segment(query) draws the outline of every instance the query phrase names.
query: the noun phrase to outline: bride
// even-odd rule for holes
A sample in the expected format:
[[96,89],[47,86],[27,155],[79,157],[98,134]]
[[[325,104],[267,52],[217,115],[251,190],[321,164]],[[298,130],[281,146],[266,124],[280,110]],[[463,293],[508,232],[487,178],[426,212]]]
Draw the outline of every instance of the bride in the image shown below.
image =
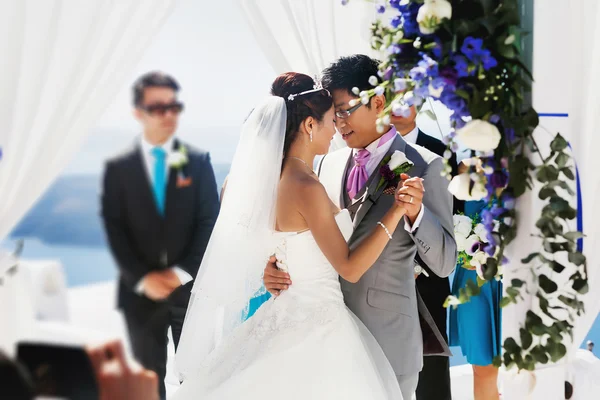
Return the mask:
[[[346,244],[354,228],[349,212],[336,209],[311,168],[315,155],[326,154],[335,131],[333,102],[328,90],[319,88],[308,75],[287,73],[277,77],[272,86],[272,95],[255,108],[244,124],[229,176],[221,211],[195,283],[176,358],[183,382],[173,399],[264,399],[268,393],[288,399],[344,399],[401,400],[402,396],[393,370],[376,341],[364,326],[345,306],[337,274],[355,283],[378,258],[405,212],[398,199],[370,235],[352,252]],[[244,322],[248,301],[261,287],[263,266],[274,252],[280,269],[293,272],[294,285],[277,297],[269,300],[250,318]]]

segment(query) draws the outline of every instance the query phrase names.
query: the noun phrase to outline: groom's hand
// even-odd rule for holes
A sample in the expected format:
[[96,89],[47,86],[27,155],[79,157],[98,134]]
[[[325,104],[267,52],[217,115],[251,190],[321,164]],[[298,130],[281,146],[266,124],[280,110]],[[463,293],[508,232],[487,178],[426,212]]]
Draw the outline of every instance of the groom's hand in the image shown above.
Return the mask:
[[175,289],[181,285],[181,283],[175,272],[170,269],[162,271],[154,271],[147,274],[144,278],[144,294],[151,299],[157,301],[166,299]]
[[422,178],[418,177],[411,177],[407,174],[401,174],[400,188],[398,191],[398,199],[403,205],[406,210],[406,216],[413,225],[421,210],[424,193],[425,191]]
[[286,290],[292,282],[288,273],[279,270],[276,265],[276,258],[273,256],[271,256],[267,265],[264,270],[263,280],[265,288],[274,296],[278,296],[282,290]]

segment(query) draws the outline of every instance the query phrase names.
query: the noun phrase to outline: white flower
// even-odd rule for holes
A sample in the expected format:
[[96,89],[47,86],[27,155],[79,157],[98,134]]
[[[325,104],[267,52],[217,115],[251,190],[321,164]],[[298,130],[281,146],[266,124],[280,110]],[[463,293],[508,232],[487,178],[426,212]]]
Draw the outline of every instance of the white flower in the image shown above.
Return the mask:
[[481,181],[476,182],[469,195],[469,190],[471,179],[468,173],[463,173],[454,177],[450,183],[448,189],[457,199],[466,201],[471,200],[475,200],[477,201],[483,199],[487,195],[487,191],[485,187]]
[[378,80],[376,76],[372,76],[370,77],[368,82],[373,86],[377,86],[378,84]]
[[389,115],[385,115],[382,119],[382,124],[385,125],[390,125],[391,121],[391,119]]
[[480,223],[475,226],[474,230],[475,234],[479,237],[480,241],[484,243],[488,243],[489,242],[487,238],[487,230],[483,224],[481,223]]
[[178,152],[173,152],[168,155],[167,160],[168,165],[172,167],[179,167],[186,163],[187,163],[187,156],[181,152],[180,151]]
[[472,257],[471,261],[469,262],[471,266],[476,267],[481,267],[481,265],[485,265],[487,261],[488,255],[483,251],[477,251]]
[[432,84],[429,84],[429,88],[428,86],[430,96],[435,98],[439,98],[441,95],[444,89],[443,85],[438,88],[434,88]]
[[389,162],[388,163],[389,168],[393,171],[394,170],[400,166],[408,162],[411,166],[414,165],[406,156],[403,152],[399,151],[395,151],[392,156]]
[[360,100],[363,105],[367,105],[369,102],[370,98],[367,96],[363,97],[361,97],[361,100]]
[[438,26],[444,18],[450,19],[452,15],[452,5],[446,0],[425,0],[425,2],[419,9],[417,16],[417,20],[421,33],[426,34],[431,34],[435,32]]
[[495,125],[485,121],[477,119],[469,121],[465,126],[457,131],[457,136],[462,143],[471,150],[486,152],[496,149],[498,147],[501,137],[500,133]]
[[480,242],[479,238],[477,235],[473,234],[466,239],[465,246],[465,252],[470,255],[473,256],[479,249],[474,250],[473,252],[473,248],[475,244]]
[[361,100],[355,99],[353,99],[349,101],[349,106],[352,107],[356,106],[359,102]]
[[356,95],[359,95],[360,91],[361,90],[357,87],[353,87],[352,89],[352,93]]
[[509,45],[513,43],[514,43],[515,39],[516,39],[514,34],[510,34],[505,40],[504,43],[505,45]]
[[385,90],[384,89],[382,86],[377,86],[374,91],[375,95],[383,95]]
[[416,49],[419,49],[421,46],[421,41],[420,37],[418,37],[414,40],[413,45]]
[[460,234],[456,233],[455,234],[455,240],[457,247],[457,249],[459,252],[466,251],[467,239],[466,237]]
[[463,215],[453,215],[454,230],[455,234],[463,236],[465,238],[469,236],[471,232],[472,227],[472,223],[471,219],[467,216]]

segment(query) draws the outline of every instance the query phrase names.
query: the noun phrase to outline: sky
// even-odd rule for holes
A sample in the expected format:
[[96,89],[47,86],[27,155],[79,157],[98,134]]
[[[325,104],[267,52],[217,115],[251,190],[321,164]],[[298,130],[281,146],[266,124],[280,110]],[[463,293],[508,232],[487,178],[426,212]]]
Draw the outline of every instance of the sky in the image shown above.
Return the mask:
[[[203,1],[197,0],[179,0],[178,4],[162,28],[157,32],[154,40],[112,103],[93,129],[80,151],[75,154],[64,174],[101,173],[104,160],[131,144],[140,132],[140,127],[132,115],[131,96],[131,85],[141,74],[154,70],[161,70],[175,77],[181,85],[180,99],[185,103],[186,109],[181,118],[177,136],[197,147],[210,152],[213,163],[230,163],[238,140],[240,125],[249,112],[260,99],[267,95],[271,84],[276,74],[259,47],[248,25],[236,0]],[[418,123],[424,131],[439,137],[440,130],[435,122],[421,116]],[[440,123],[443,132],[448,130],[447,112],[439,103],[435,111],[441,116]]]
[[178,4],[130,76],[127,82],[91,132],[84,146],[75,156],[64,173],[69,174],[92,173],[101,172],[104,159],[130,144],[140,132],[140,127],[132,116],[131,97],[131,85],[138,76],[151,70],[161,70],[170,74],[178,80],[182,88],[179,98],[186,104],[186,112],[182,114],[178,136],[194,145],[210,151],[213,162],[228,163],[232,158],[238,138],[240,124],[256,102],[267,95],[275,73],[255,41],[236,0],[203,1],[195,0],[179,0]]

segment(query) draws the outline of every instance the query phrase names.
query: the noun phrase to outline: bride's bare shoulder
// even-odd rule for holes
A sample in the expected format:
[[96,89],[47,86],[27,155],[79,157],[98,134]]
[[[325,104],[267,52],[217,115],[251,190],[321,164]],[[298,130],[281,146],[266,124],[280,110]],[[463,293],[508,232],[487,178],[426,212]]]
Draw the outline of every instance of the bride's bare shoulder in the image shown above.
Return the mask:
[[315,176],[308,175],[308,174],[295,171],[290,171],[290,173],[283,175],[280,183],[279,190],[280,195],[284,195],[286,197],[292,196],[297,201],[304,203],[308,201],[314,202],[321,201],[326,201],[328,197],[324,187]]

